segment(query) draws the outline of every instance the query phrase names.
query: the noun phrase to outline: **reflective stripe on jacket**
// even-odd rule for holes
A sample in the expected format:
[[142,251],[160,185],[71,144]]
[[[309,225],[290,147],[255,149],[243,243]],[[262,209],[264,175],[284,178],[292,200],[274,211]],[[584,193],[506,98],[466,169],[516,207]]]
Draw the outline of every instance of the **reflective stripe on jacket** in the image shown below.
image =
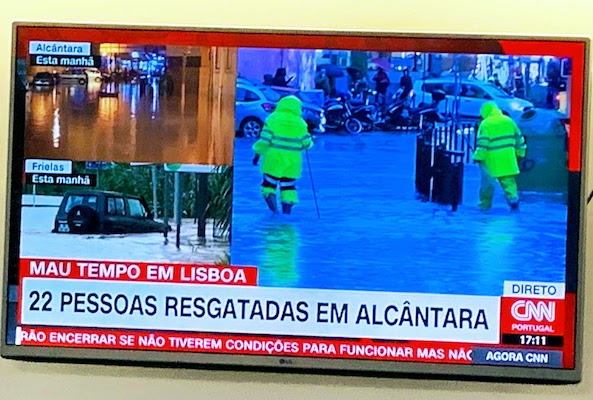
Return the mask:
[[269,147],[284,150],[301,152],[300,151],[308,149],[310,147],[308,143],[311,139],[311,135],[308,133],[301,138],[295,138],[279,136],[275,135],[273,131],[266,125],[262,131],[260,137],[262,141],[268,143]]

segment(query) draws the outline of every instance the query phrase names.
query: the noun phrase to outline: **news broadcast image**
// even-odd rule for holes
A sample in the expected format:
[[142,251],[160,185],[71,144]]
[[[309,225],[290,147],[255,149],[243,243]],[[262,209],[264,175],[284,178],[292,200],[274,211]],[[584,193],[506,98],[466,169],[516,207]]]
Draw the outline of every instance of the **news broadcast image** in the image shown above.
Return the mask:
[[574,368],[575,268],[566,260],[576,235],[567,234],[579,189],[569,170],[572,60],[555,54],[469,54],[422,51],[381,51],[353,49],[219,46],[148,41],[149,34],[127,34],[121,43],[99,42],[91,30],[73,31],[72,37],[24,29],[18,39],[16,87],[24,91],[24,136],[24,154],[18,195],[19,235],[14,245],[19,258],[9,265],[7,344],[19,346],[265,356],[564,369]]

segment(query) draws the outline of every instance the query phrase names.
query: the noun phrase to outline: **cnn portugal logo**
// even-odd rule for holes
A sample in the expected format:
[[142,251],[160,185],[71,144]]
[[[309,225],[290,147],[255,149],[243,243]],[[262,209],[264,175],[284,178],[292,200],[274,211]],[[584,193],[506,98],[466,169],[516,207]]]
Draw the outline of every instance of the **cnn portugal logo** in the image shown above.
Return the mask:
[[541,322],[545,320],[551,323],[555,321],[556,307],[556,303],[552,301],[547,303],[543,301],[538,301],[537,303],[531,300],[517,300],[511,308],[511,313],[515,320],[525,322],[534,320],[538,322]]

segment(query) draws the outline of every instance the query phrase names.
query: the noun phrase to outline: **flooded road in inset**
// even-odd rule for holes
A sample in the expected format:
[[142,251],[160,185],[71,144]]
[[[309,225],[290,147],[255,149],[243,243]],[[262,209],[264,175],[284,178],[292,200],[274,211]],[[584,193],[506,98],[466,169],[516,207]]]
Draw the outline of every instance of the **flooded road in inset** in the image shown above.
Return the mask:
[[[143,87],[139,84],[104,84],[90,81],[87,85],[58,85],[53,88],[33,88],[27,95],[26,158],[67,159],[81,161],[92,160],[126,162],[188,163],[205,164],[204,148],[198,144],[197,123],[198,88],[187,88],[182,97],[181,90],[176,90],[172,95],[164,93],[156,81]],[[234,132],[229,132],[231,139]]]

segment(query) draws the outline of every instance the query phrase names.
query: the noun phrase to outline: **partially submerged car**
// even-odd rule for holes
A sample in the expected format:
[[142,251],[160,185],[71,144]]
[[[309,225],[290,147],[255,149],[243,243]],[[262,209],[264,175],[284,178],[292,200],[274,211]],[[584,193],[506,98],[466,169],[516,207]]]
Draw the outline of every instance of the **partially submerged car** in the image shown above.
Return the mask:
[[161,232],[167,232],[171,230],[170,226],[155,220],[144,199],[140,197],[117,192],[93,190],[94,191],[71,191],[64,195],[56,216],[52,232],[57,233],[102,234],[115,234]]

